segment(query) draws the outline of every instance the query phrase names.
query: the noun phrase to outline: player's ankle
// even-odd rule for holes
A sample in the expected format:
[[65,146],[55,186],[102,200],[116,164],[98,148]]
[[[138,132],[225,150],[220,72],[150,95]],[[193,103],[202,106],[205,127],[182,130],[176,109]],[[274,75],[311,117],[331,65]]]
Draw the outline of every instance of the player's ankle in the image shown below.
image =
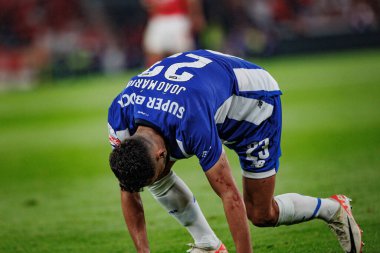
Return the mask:
[[338,202],[332,199],[328,198],[324,199],[322,199],[322,203],[321,206],[320,211],[317,217],[327,222],[330,222],[338,211],[340,206]]
[[199,246],[197,247],[206,248],[216,249],[220,246],[221,242],[215,235],[206,235],[201,238],[201,240],[195,242],[195,245]]

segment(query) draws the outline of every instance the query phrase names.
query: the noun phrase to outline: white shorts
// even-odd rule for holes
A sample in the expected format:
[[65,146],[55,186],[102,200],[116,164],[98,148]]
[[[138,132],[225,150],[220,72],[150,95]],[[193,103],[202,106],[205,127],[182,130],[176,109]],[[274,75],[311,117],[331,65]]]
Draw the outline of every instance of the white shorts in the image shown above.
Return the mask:
[[189,20],[186,16],[182,15],[170,15],[166,16],[157,16],[152,18],[148,23],[144,36],[144,48],[147,52],[152,53],[158,54],[175,53],[186,51],[194,49],[195,45],[191,33],[191,25]]

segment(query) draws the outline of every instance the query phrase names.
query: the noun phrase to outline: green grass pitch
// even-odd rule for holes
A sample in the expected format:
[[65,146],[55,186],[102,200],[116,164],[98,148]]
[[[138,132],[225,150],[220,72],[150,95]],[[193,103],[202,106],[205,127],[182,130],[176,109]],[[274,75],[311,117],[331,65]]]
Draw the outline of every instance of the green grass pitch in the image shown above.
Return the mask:
[[[69,79],[26,92],[10,92],[0,94],[0,253],[7,253],[77,253],[135,252],[122,218],[118,187],[108,165],[109,146],[107,128],[107,109],[112,99],[123,87],[133,72],[116,76],[94,76],[77,79]],[[353,212],[364,231],[365,252],[379,252],[380,248],[380,50],[361,50],[356,51],[303,56],[284,57],[257,61],[277,79],[283,92],[283,112],[284,118],[281,165],[277,180],[276,194],[296,192],[314,196],[326,197],[336,193],[344,193],[353,199]],[[251,228],[255,252],[268,253],[298,252],[329,253],[341,252],[338,242],[323,222],[317,220],[306,223],[276,228]],[[225,242],[231,253],[235,251],[219,199],[212,191],[196,160],[192,158],[177,163],[175,170],[192,189],[209,222],[219,237]],[[151,251],[155,253],[186,252],[186,244],[192,241],[187,232],[154,201],[148,192],[144,190],[143,195]],[[228,152],[235,177],[241,188],[241,177],[237,158],[233,153]]]

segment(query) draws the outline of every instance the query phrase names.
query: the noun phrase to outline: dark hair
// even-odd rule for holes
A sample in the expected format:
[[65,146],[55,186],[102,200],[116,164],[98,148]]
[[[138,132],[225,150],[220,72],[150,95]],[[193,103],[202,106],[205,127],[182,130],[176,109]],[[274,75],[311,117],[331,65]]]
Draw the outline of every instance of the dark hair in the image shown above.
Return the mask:
[[110,166],[113,172],[119,181],[119,184],[122,190],[130,192],[137,192],[141,191],[143,187],[149,184],[154,175],[155,171],[152,159],[149,154],[147,141],[141,137],[136,136],[129,139],[118,147],[114,148],[110,155],[109,160]]

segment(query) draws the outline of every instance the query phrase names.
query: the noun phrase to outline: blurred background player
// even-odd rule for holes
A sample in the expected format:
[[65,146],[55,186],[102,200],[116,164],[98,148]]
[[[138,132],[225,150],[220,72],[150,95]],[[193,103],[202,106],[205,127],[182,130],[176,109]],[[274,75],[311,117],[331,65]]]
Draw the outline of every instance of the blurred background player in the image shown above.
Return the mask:
[[147,11],[149,16],[147,26],[144,35],[143,43],[145,58],[145,65],[150,66],[159,60],[174,53],[191,50],[196,48],[196,37],[205,25],[205,21],[200,0],[141,0],[141,2]]

